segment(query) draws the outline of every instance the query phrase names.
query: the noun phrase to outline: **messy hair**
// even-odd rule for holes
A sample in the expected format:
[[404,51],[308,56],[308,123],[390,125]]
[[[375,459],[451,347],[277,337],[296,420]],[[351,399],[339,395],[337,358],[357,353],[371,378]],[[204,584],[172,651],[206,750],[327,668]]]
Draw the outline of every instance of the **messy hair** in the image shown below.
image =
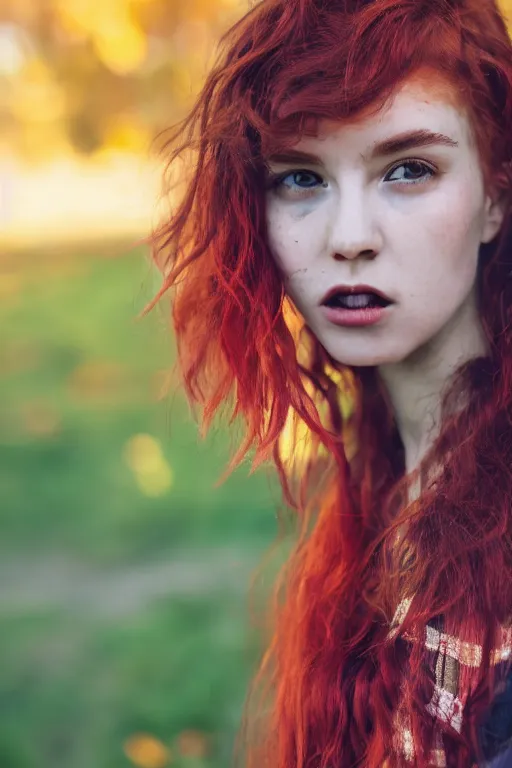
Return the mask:
[[[403,633],[423,633],[428,622],[443,615],[446,631],[482,645],[484,662],[466,704],[464,729],[458,735],[446,724],[444,738],[449,766],[467,767],[478,751],[475,725],[491,699],[494,683],[491,649],[498,643],[500,628],[512,619],[512,279],[511,185],[512,137],[512,46],[496,0],[261,0],[221,37],[216,60],[189,115],[166,134],[163,150],[170,175],[182,158],[182,193],[172,212],[150,235],[151,252],[164,280],[151,308],[167,293],[171,302],[181,381],[191,404],[200,409],[203,434],[218,413],[229,407],[229,421],[244,424],[244,437],[229,466],[230,471],[251,453],[254,468],[271,459],[284,489],[282,519],[294,522],[296,539],[278,578],[269,607],[267,644],[248,696],[236,752],[246,768],[377,768],[406,765],[393,740],[393,715],[401,695],[407,703],[418,767],[428,766],[433,725],[426,707],[434,686],[421,642],[404,654]],[[478,268],[478,308],[490,353],[461,364],[443,390],[441,432],[416,472],[406,473],[403,447],[390,403],[373,367],[349,367],[331,357],[304,323],[286,292],[267,240],[264,177],[268,154],[316,133],[320,119],[340,120],[383,107],[401,82],[416,72],[449,84],[469,116],[488,188],[506,199],[506,215],[498,237],[481,247]],[[412,596],[409,610],[400,631],[389,641],[388,632],[399,598]],[[418,477],[422,480],[421,498],[409,503],[408,490]],[[433,467],[443,467],[429,486]]]

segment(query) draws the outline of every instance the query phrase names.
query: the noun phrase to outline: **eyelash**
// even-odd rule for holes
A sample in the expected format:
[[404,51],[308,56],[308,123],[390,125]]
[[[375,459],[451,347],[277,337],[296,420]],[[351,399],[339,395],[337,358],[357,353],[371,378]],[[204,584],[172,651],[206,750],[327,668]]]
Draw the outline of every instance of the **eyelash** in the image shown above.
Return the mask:
[[[423,161],[412,158],[395,165],[389,169],[386,175],[390,175],[395,171],[400,168],[416,164],[421,166],[425,170],[429,172],[429,176],[414,180],[402,180],[397,182],[407,186],[411,186],[425,183],[438,175],[437,169]],[[296,169],[279,174],[271,175],[270,174],[268,188],[275,189],[282,187],[285,179],[296,174],[303,173],[315,176],[319,179],[322,178],[314,172],[304,169]],[[309,190],[315,187],[301,187],[297,185],[301,189]],[[396,180],[391,183],[397,183]]]

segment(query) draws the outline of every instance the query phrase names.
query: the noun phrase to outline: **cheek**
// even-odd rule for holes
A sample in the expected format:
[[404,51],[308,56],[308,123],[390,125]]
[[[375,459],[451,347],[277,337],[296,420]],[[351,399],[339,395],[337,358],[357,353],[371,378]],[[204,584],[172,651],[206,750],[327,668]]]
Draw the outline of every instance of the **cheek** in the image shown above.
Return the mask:
[[310,307],[316,300],[317,294],[325,292],[321,285],[317,285],[318,278],[322,275],[317,275],[316,270],[311,269],[312,253],[312,246],[304,242],[304,236],[297,231],[294,232],[294,223],[289,221],[285,223],[270,220],[267,231],[270,250],[273,258],[281,274],[285,291],[303,316],[308,317]]
[[276,213],[267,215],[267,237],[272,256],[284,278],[288,280],[293,280],[297,273],[307,268],[308,256],[311,252],[300,233],[298,226]]
[[470,186],[459,186],[451,192],[435,203],[437,204],[427,211],[422,223],[422,230],[428,258],[424,265],[429,268],[436,264],[447,273],[451,269],[456,269],[459,277],[465,273],[472,274],[476,266],[481,238],[484,211],[483,207],[484,203]]

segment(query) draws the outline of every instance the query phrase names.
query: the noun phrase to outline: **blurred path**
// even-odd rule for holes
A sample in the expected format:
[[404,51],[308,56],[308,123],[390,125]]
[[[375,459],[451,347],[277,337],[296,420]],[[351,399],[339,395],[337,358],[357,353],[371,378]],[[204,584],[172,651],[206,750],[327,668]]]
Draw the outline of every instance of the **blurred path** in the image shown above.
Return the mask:
[[198,549],[146,563],[105,569],[83,565],[62,557],[46,555],[38,558],[34,556],[20,557],[0,564],[0,611],[4,614],[25,614],[33,609],[38,611],[58,608],[112,618],[135,613],[147,607],[150,601],[161,598],[210,594],[217,591],[242,592],[248,590],[250,575],[260,560],[261,552],[231,548]]

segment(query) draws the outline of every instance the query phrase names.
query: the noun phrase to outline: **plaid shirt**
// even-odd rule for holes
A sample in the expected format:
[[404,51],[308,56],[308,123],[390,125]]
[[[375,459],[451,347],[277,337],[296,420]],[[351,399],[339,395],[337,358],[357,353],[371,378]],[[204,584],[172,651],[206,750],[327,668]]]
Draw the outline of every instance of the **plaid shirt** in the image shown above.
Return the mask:
[[[433,696],[427,707],[428,712],[436,718],[437,722],[430,761],[433,768],[443,768],[447,765],[441,725],[447,726],[460,735],[462,729],[464,708],[471,689],[471,683],[482,662],[482,647],[476,644],[462,641],[456,637],[445,634],[441,628],[427,625],[425,631],[424,642],[427,649],[431,667],[435,672],[435,684]],[[415,754],[408,714],[404,706],[400,706],[395,716],[395,746],[412,765],[415,761]],[[498,647],[494,649],[491,655],[491,663],[498,666],[498,678],[503,686],[504,672],[509,668],[508,663],[512,656],[512,628],[502,627],[501,640]],[[410,607],[412,600],[408,598],[401,601],[396,610],[388,636],[391,640],[397,635]],[[410,642],[416,642],[417,638],[408,633],[403,633],[401,637]],[[512,732],[507,734],[508,739],[512,739]]]

